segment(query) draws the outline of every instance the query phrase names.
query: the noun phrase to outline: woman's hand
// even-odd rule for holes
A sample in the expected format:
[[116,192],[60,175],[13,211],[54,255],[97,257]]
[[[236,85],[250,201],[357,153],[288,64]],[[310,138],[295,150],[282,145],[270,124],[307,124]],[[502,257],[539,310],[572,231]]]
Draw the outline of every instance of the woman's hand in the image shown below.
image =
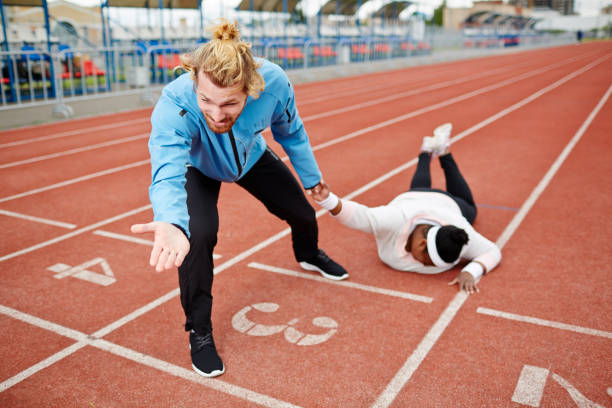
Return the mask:
[[464,291],[469,294],[475,293],[480,291],[472,275],[465,271],[461,271],[451,282],[450,280],[449,285],[458,284],[458,289]]

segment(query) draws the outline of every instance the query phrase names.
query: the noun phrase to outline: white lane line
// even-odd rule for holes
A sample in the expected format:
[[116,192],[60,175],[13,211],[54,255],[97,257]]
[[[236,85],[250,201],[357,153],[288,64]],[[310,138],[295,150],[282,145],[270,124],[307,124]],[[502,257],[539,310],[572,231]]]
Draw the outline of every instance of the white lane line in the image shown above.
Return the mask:
[[500,118],[524,106],[579,75],[610,58],[611,54],[608,54],[577,70],[567,75],[555,82],[543,88],[520,101],[514,104],[481,122],[458,134],[450,140],[453,142],[458,141],[469,134],[482,128],[494,122]]
[[[490,76],[498,72],[508,71],[511,68],[504,67],[496,69],[466,76],[462,78],[445,81],[418,88],[399,93],[394,93],[388,96],[375,99],[365,102],[312,115],[301,118],[305,122],[310,121],[351,111],[378,104],[383,103],[434,90],[459,84],[483,77]],[[316,99],[317,102],[332,98],[337,98],[343,96],[333,93],[330,95]],[[365,92],[361,89],[358,89],[357,92],[350,92],[361,94]],[[310,101],[300,102],[300,106],[309,103]],[[367,92],[371,92],[369,89]]]
[[527,365],[525,365],[522,370],[511,400],[517,403],[534,407],[539,407],[548,375],[549,375],[549,370],[544,368]]
[[527,323],[553,328],[563,330],[584,334],[612,339],[612,332],[588,328],[564,323],[547,320],[534,317],[527,316],[506,312],[496,310],[483,307],[478,307],[477,313],[510,320]]
[[77,148],[75,148],[59,152],[43,155],[31,158],[8,163],[0,164],[0,169],[15,167],[20,165],[33,163],[65,156],[69,155],[116,145],[130,142],[150,137],[148,133],[108,141]]
[[[150,118],[144,118],[102,125],[94,127],[73,130],[45,136],[0,144],[0,148],[16,146],[31,143],[40,142],[68,136],[80,135],[101,130],[106,130],[138,123],[150,122]],[[471,75],[458,79],[451,80],[409,91],[405,96],[411,95],[417,93],[433,90],[479,78],[480,77],[489,76],[499,72],[509,71],[512,68],[502,67],[486,71],[485,72]],[[339,93],[327,94],[324,96],[311,99],[306,99],[299,102],[299,106],[320,102],[341,96],[346,96],[356,94],[364,94],[370,92],[372,88],[379,90],[381,86],[374,86],[366,90],[362,87],[355,89],[354,87],[347,91]],[[317,115],[302,118],[303,121],[316,119]],[[530,63],[528,62],[519,65],[524,65]],[[388,87],[390,89],[394,89],[393,86]]]
[[211,379],[205,378],[197,374],[193,371],[127,348],[104,340],[95,340],[91,345],[114,354],[180,378],[197,383],[240,399],[261,405],[265,407],[278,408],[295,408],[297,406],[251,390],[235,385],[229,383],[219,379]]
[[0,198],[0,203],[28,196],[73,184],[78,182],[85,181],[130,169],[150,163],[150,159],[135,162],[101,171],[93,173],[50,185],[9,196]]
[[[377,130],[429,111],[449,105],[453,101],[457,102],[486,91],[494,89],[488,86],[441,103],[435,104],[383,122],[370,126],[318,145],[312,147],[313,152],[345,141],[369,132]],[[113,173],[128,169],[149,163],[149,160],[144,160],[125,165],[79,177],[44,187],[27,191],[0,199],[0,203],[20,198],[83,181]],[[492,85],[496,87],[507,85],[508,80]],[[561,65],[569,62],[565,61],[541,69],[551,69],[555,65]],[[281,159],[286,162],[289,158],[285,156]],[[509,79],[514,83],[517,77]],[[458,140],[457,136],[451,140]],[[528,73],[535,75],[534,72]],[[469,129],[465,133],[473,129]]]
[[581,138],[596,116],[609,98],[612,91],[611,85],[599,102],[564,149],[550,168],[544,177],[536,187],[511,222],[507,229],[503,232],[498,241],[498,245],[503,246],[518,227],[535,202],[542,193],[570,153]]
[[[180,294],[180,290],[176,288],[151,302],[143,306],[92,334],[93,337],[99,338],[105,336],[113,331],[134,320],[159,306],[176,297]],[[286,228],[273,236],[259,243],[222,264],[214,269],[214,274],[217,274],[243,260],[249,256],[263,249],[277,241],[283,237],[290,234],[290,228]],[[356,194],[364,192],[373,187],[381,183],[389,177],[383,176],[345,197],[346,198],[355,196]],[[400,171],[416,163],[416,160],[411,160],[408,164],[392,171],[390,176],[396,174]],[[315,216],[319,217],[327,212],[326,210],[318,210]],[[52,362],[41,367],[41,369],[53,363]],[[17,382],[12,381],[11,386]],[[24,377],[18,382],[28,377]],[[78,350],[80,347],[74,350]]]
[[[0,144],[0,148],[9,147],[38,142],[45,141],[68,136],[80,135],[101,130],[106,130],[138,123],[146,123],[150,121],[149,117],[138,119],[116,122],[108,124],[62,132],[55,134]],[[408,92],[420,92],[433,90],[471,80],[483,76],[489,76],[499,72],[504,72],[511,68],[501,67],[489,70],[481,74],[469,75],[460,79],[447,81]],[[300,106],[308,104],[315,103],[341,96],[345,96],[370,92],[370,89],[365,89],[361,88],[323,96],[309,99],[305,99],[299,102]],[[582,58],[595,52],[589,52],[566,60],[571,61]],[[308,120],[316,119],[318,115],[312,115]],[[531,61],[527,61],[518,65],[527,65]],[[375,88],[380,90],[380,87]]]
[[[173,298],[179,295],[179,289],[177,288],[100,330],[93,335],[97,337],[101,337],[111,332]],[[226,262],[215,269],[215,275],[239,262],[251,255],[266,247],[290,233],[290,228],[286,229],[278,233]],[[465,300],[462,296],[468,297],[462,291],[456,295],[433,328],[440,327],[435,331],[443,331],[445,327],[450,321]],[[344,197],[346,199],[350,199],[370,189],[391,177],[415,164],[417,160],[413,159],[407,163],[397,168]],[[419,365],[429,350],[425,344],[426,337],[412,355],[418,355],[414,364]],[[388,403],[390,404],[397,394],[403,385],[410,377],[413,373],[407,373],[408,377],[399,387]],[[317,218],[328,211],[320,210],[316,214]],[[432,345],[438,340],[435,338],[429,349],[434,346]],[[415,366],[412,372],[417,369]],[[393,384],[389,384],[388,389]]]
[[[155,241],[135,237],[128,235],[116,233],[111,232],[102,230],[94,230],[93,234],[101,236],[108,238],[120,240],[133,243],[149,246],[153,246]],[[213,254],[213,259],[218,259],[222,257],[221,255],[217,254]]]
[[[511,84],[548,71],[568,63],[567,60],[559,63],[528,72],[512,78],[469,92],[429,106],[418,109],[408,113],[379,123],[350,133],[332,140],[317,145],[312,148],[313,152],[351,139],[356,137],[406,120],[420,115],[426,113],[451,105]],[[505,115],[510,111],[518,108],[507,108],[508,112],[503,111],[498,114],[500,118]],[[492,119],[490,118],[490,122],[484,124],[480,123],[482,127],[498,118]],[[458,134],[453,140],[461,139]],[[287,156],[282,159],[287,160]]]
[[[290,229],[286,228],[273,236],[265,240],[232,258],[214,269],[214,274],[217,274],[263,249],[282,238],[290,234]],[[101,333],[106,334],[146,313],[161,304],[171,299],[179,294],[179,290],[175,289],[149,304],[144,306],[133,312],[104,329]],[[371,189],[392,177],[411,167],[417,163],[417,158],[415,158],[392,170],[369,183],[343,197],[345,199],[351,199]],[[481,127],[477,125],[461,133],[461,138],[465,137]],[[322,209],[316,212],[316,216],[319,217],[328,211]],[[491,122],[486,118],[487,123]]]
[[52,332],[59,335],[78,341],[86,339],[87,335],[83,333],[49,321],[37,317],[17,310],[0,304],[0,313],[18,320]]
[[[332,99],[355,95],[367,94],[373,90],[393,90],[406,83],[405,79],[395,84],[390,84],[384,83],[384,87],[381,88],[381,79],[367,82],[367,89],[362,86],[356,87],[350,84],[350,88],[346,89],[327,91],[325,95],[298,100],[298,106],[321,102]],[[532,60],[527,60],[521,63],[511,64],[497,68],[487,69],[480,73],[470,75],[454,80],[450,80],[418,89],[418,91],[424,91],[437,89],[475,79],[492,75],[510,70],[515,70],[520,67],[532,65]],[[589,57],[598,51],[590,51],[564,60],[569,62]],[[447,74],[448,68],[442,72],[435,72],[427,78],[423,78],[424,81],[432,79]]]
[[152,368],[189,381],[197,383],[229,395],[267,407],[275,408],[280,407],[297,407],[291,404],[218,379],[210,379],[202,377],[193,371],[184,368],[99,338],[95,335],[88,336],[83,333],[19,311],[6,306],[0,305],[0,313],[32,325],[78,341],[77,342],[45,359],[10,378],[0,383],[0,393],[88,345]]
[[133,243],[149,246],[153,246],[155,241],[135,237],[127,235],[121,234],[100,230],[94,230],[93,234],[101,236],[108,238],[120,240]]
[[102,130],[114,129],[115,128],[140,123],[149,122],[150,118],[144,118],[112,123],[93,127],[72,130],[44,136],[25,139],[25,140],[16,141],[0,144],[0,148],[4,148],[26,144],[50,140],[67,136],[82,135],[91,132]]
[[328,284],[346,287],[384,295],[426,303],[431,303],[434,298],[393,290],[347,281],[335,281],[315,275],[282,268],[276,267],[255,262],[248,263],[249,267],[292,277],[296,277]]
[[102,226],[144,211],[152,208],[150,204],[118,215],[81,228],[72,232],[63,235],[43,242],[1,257],[0,258],[0,263],[13,258],[39,249],[65,240],[89,231],[94,230]]
[[11,217],[23,219],[30,221],[46,224],[59,227],[68,229],[72,229],[76,228],[76,225],[59,221],[52,220],[44,218],[32,216],[28,215],[0,209],[0,214]]
[[[464,292],[458,292],[420,343],[373,405],[373,407],[388,407],[409,380],[438,340],[448,325],[454,318],[456,314],[468,297]],[[513,218],[502,233],[496,243],[501,250],[518,227],[532,206],[542,193],[565,159],[608,99],[612,90],[612,85],[593,110],[580,128],[521,207],[519,211]],[[585,72],[587,67],[591,68],[609,57],[609,55],[596,61],[575,72]],[[564,77],[565,81],[561,80],[556,82],[556,87],[574,77],[574,72]],[[547,87],[546,90],[551,90],[555,87]],[[544,94],[538,91],[538,96]]]
[[143,306],[116,321],[93,333],[92,336],[99,338],[103,337],[120,327],[141,316],[159,306],[172,299],[180,294],[179,288],[176,288],[166,294]]
[[[308,116],[301,119],[305,122],[340,114],[391,101],[450,86],[455,85],[475,79],[492,75],[498,71],[502,72],[511,69],[517,69],[514,65],[510,68],[505,67],[467,76],[462,78],[446,81],[415,89],[375,99],[369,101]],[[582,57],[576,56],[565,60],[536,69],[533,69],[523,74],[492,85],[493,88],[481,88],[477,94],[468,93],[449,100],[448,105],[491,90],[510,84],[570,63]],[[438,106],[433,105],[436,109],[445,105]],[[418,109],[416,114],[423,113]],[[333,97],[338,97],[334,93]],[[455,98],[462,98],[457,100]],[[412,113],[406,114],[411,115]]]
[[604,406],[596,403],[592,401],[587,398],[577,389],[573,385],[563,378],[554,372],[551,377],[566,390],[578,408],[605,408]]
[[41,361],[16,375],[0,383],[0,392],[2,392],[9,388],[57,362],[79,350],[88,344],[85,342],[78,342],[66,348]]
[[476,203],[477,207],[482,208],[486,208],[498,210],[510,211],[514,212],[518,212],[519,208],[512,207],[508,206],[496,205],[480,203]]

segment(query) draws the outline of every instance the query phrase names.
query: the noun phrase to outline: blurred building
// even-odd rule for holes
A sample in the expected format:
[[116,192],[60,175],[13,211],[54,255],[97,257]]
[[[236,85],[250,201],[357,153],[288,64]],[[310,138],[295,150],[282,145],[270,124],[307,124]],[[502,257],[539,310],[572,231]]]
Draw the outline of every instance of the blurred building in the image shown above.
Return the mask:
[[[101,28],[101,16],[99,7],[85,7],[61,0],[48,3],[52,41],[70,45],[74,47],[82,45],[82,42],[97,44],[102,43]],[[22,43],[38,43],[46,41],[44,13],[42,7],[14,7],[7,7],[7,34],[9,42]]]
[[443,24],[445,28],[458,29],[469,27],[485,28],[489,27],[493,28],[501,24],[506,24],[510,22],[510,18],[515,17],[525,17],[527,18],[531,16],[531,8],[520,4],[516,4],[504,3],[500,0],[494,1],[480,1],[474,2],[472,7],[468,8],[452,8],[444,7]]
[[530,7],[535,8],[545,8],[557,11],[562,15],[574,15],[574,0],[530,0]]

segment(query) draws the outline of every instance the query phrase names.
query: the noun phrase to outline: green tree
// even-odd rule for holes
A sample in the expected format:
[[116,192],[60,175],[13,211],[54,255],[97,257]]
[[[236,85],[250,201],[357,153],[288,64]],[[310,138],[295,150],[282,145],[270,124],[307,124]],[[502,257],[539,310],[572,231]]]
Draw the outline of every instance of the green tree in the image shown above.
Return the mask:
[[434,11],[434,13],[430,22],[431,25],[442,26],[443,24],[443,14],[444,10],[446,7],[446,3],[444,0],[441,5],[437,8]]

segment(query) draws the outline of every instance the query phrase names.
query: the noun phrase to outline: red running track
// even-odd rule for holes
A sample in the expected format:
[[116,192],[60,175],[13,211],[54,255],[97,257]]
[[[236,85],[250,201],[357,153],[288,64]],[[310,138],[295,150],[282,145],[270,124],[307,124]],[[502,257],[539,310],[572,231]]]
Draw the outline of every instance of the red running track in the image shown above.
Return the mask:
[[[0,326],[2,330],[0,406],[352,406],[440,407],[459,406],[612,406],[612,320],[610,281],[612,192],[609,136],[612,132],[612,42],[598,42],[413,68],[296,86],[297,103],[325,178],[337,194],[370,205],[384,204],[408,187],[422,138],[447,120],[454,124],[452,151],[471,187],[480,209],[475,228],[504,248],[502,264],[480,282],[481,293],[467,297],[446,284],[458,270],[429,277],[390,270],[378,260],[372,237],[346,229],[322,212],[319,219],[321,247],[350,270],[350,280],[337,284],[300,270],[293,258],[287,227],[235,185],[222,186],[213,314],[216,342],[228,371],[216,380],[203,379],[191,371],[175,273],[154,273],[147,264],[150,241],[129,234],[129,225],[152,218],[147,195],[150,173],[146,143],[151,109],[0,132],[0,221],[7,238],[0,243]],[[432,167],[434,186],[443,187],[443,175],[434,160]],[[257,323],[269,335],[255,337],[244,319]]]

